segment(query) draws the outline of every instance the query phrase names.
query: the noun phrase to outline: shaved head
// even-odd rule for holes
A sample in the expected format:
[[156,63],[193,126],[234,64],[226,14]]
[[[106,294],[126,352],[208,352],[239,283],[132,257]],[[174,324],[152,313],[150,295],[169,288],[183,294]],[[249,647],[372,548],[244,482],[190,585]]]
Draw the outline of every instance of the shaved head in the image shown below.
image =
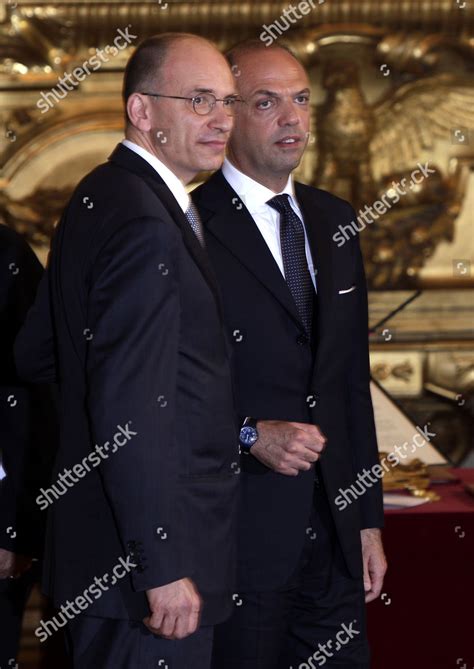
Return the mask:
[[228,157],[233,164],[244,173],[275,192],[279,192],[285,185],[292,170],[299,165],[308,140],[310,116],[310,82],[303,66],[290,50],[279,45],[266,46],[259,40],[252,40],[236,45],[227,55],[242,102],[237,108],[233,133],[229,145]]
[[297,60],[297,58],[290,48],[284,45],[277,44],[273,44],[269,46],[265,45],[260,39],[248,39],[235,45],[227,51],[225,55],[231,67],[237,65],[237,61],[243,56],[249,55],[258,57],[260,51],[261,52],[284,51],[292,56]]

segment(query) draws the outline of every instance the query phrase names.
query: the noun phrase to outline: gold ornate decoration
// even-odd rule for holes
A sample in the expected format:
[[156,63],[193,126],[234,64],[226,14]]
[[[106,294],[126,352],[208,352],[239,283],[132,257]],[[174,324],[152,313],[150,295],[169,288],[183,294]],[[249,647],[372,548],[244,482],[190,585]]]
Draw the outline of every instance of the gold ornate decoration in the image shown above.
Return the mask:
[[[296,51],[308,68],[315,97],[313,134],[297,176],[308,182],[330,190],[350,200],[357,211],[387,196],[393,182],[408,176],[419,164],[428,162],[434,171],[372,223],[354,222],[354,228],[365,227],[361,237],[370,287],[398,289],[426,283],[422,273],[442,244],[453,245],[469,186],[469,171],[474,161],[474,100],[472,71],[474,6],[462,0],[326,0],[320,4],[312,0],[313,8],[276,37]],[[34,3],[10,0],[0,6],[0,162],[4,165],[0,185],[4,190],[0,204],[4,220],[17,227],[25,226],[21,206],[48,194],[41,207],[41,233],[32,233],[34,215],[27,226],[31,238],[42,244],[56,217],[55,198],[49,199],[53,191],[66,192],[97,159],[104,159],[121,133],[120,79],[126,61],[136,43],[154,33],[171,30],[196,32],[215,40],[223,49],[244,38],[260,36],[276,24],[289,4],[271,0],[264,2],[233,0],[198,2],[183,0],[133,0],[125,4],[103,0],[49,2],[40,0]],[[44,114],[38,104],[42,95],[57,86],[59,78],[92,59],[99,50],[102,54],[101,66]],[[120,29],[134,35],[128,47],[120,51],[110,45]],[[91,124],[86,128],[83,118],[96,119],[97,143],[92,140]],[[56,147],[62,140],[66,148],[61,162]],[[468,285],[474,276],[451,277]],[[461,259],[468,257],[469,238],[462,252]],[[469,232],[466,220],[462,226],[463,236]],[[31,160],[37,160],[37,170],[31,170]],[[69,184],[63,181],[67,169]],[[115,119],[107,125],[102,119]]]
[[0,222],[15,229],[26,238],[29,243],[34,246],[48,246],[55,225],[58,220],[71,193],[71,188],[64,189],[39,189],[29,196],[21,201],[11,201],[4,193],[0,192]]
[[[405,464],[398,463],[385,472],[383,478],[383,488],[384,492],[402,491],[407,491],[413,496],[423,498],[429,501],[440,501],[440,496],[429,488],[431,481],[428,466],[420,460],[416,458]],[[385,462],[388,454],[380,451],[379,456],[380,462]]]
[[393,365],[386,363],[376,363],[371,366],[371,373],[374,379],[380,382],[386,381],[388,379],[392,376],[396,379],[400,379],[408,383],[413,375],[414,370],[410,361],[407,360],[403,362]]

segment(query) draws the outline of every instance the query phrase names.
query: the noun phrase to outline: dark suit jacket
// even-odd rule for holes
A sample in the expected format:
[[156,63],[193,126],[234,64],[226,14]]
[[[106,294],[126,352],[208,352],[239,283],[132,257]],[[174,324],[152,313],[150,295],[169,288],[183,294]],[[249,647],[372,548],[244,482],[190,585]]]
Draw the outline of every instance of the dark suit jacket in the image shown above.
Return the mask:
[[35,502],[40,487],[48,483],[57,445],[56,422],[53,400],[50,388],[31,387],[19,379],[14,363],[13,346],[15,338],[34,299],[43,271],[41,264],[25,240],[17,233],[4,225],[0,225],[0,448],[2,465],[7,475],[0,483],[0,548],[36,557],[41,556],[45,517]]
[[237,481],[232,464],[238,458],[229,363],[216,284],[205,254],[170,190],[147,162],[123,145],[118,146],[107,163],[98,167],[81,181],[64,213],[53,240],[49,271],[16,345],[16,361],[23,376],[37,381],[57,378],[60,386],[61,445],[55,475],[84,461],[96,447],[111,441],[121,426],[135,432],[119,450],[115,448],[51,506],[44,587],[58,604],[75,597],[99,576],[112,570],[121,555],[131,554],[137,567],[124,579],[87,609],[93,615],[140,618],[148,612],[144,591],[185,577],[193,578],[205,601],[202,623],[209,624],[227,617],[232,605],[236,490]]
[[[205,226],[208,250],[222,291],[225,317],[229,333],[234,336],[233,365],[238,416],[314,423],[320,426],[328,441],[320,462],[324,481],[340,541],[349,570],[355,577],[362,573],[360,529],[383,526],[381,483],[375,484],[355,503],[340,511],[334,501],[341,488],[350,487],[358,473],[378,462],[378,456],[369,381],[367,293],[362,259],[357,237],[338,248],[332,238],[338,227],[354,220],[354,211],[348,203],[326,192],[297,183],[296,196],[301,207],[317,273],[317,310],[313,341],[308,340],[286,283],[265,242],[248,211],[221,173],[217,172],[192,194]],[[308,528],[314,481],[314,471],[302,472],[295,478],[272,472],[250,455],[242,455],[240,529],[238,588],[273,588],[284,583],[296,566]],[[340,294],[353,286],[356,290]]]

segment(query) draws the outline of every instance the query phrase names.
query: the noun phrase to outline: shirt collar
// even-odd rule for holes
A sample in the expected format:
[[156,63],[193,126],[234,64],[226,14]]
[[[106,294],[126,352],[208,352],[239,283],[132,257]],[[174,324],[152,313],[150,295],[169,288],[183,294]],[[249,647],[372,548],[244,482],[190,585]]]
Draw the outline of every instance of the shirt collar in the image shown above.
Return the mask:
[[[222,172],[227,181],[243,202],[250,214],[261,212],[263,208],[268,207],[267,202],[278,194],[254,180],[239,170],[226,158],[222,167]],[[279,194],[288,194],[293,204],[298,207],[294,191],[294,185],[291,173],[285,187]]]
[[190,197],[185,187],[178,177],[160,160],[154,155],[147,150],[128,139],[123,139],[122,144],[139,155],[153,167],[171,191],[184,213],[186,212],[190,205]]

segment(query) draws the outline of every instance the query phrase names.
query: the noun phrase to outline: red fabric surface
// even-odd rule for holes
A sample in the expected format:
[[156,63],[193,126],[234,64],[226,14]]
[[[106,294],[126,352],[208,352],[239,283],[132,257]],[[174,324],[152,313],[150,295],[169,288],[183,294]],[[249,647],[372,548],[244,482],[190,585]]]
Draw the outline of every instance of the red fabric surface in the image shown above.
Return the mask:
[[[372,653],[372,669],[474,669],[474,497],[464,491],[461,482],[456,484],[439,484],[433,488],[443,499],[410,509],[386,511],[383,539],[389,565],[381,597],[368,605],[368,630]],[[455,469],[450,470],[465,483],[474,483],[474,469]]]

